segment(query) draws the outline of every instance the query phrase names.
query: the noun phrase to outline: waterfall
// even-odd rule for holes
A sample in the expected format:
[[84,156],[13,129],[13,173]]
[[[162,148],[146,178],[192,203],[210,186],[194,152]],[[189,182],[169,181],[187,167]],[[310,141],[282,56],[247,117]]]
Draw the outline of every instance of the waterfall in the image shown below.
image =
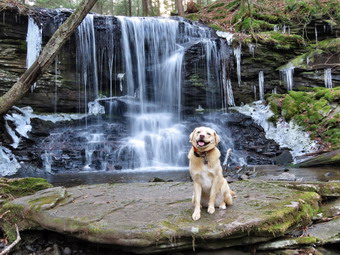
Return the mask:
[[[200,109],[213,110],[235,105],[232,85],[229,72],[229,63],[231,52],[228,42],[217,37],[211,30],[180,18],[171,19],[147,17],[113,17],[88,14],[78,28],[75,37],[77,82],[79,87],[79,107],[86,116],[85,124],[69,129],[58,129],[45,139],[40,157],[47,172],[54,173],[61,169],[79,171],[94,171],[143,169],[147,170],[182,169],[187,167],[188,134],[195,122],[187,122],[183,120],[183,115],[187,109],[183,109],[182,93],[185,75],[189,71],[194,74],[195,70],[186,70],[186,62],[200,67],[200,88],[203,94]],[[232,146],[230,138],[224,135],[226,149]],[[214,126],[217,118],[206,122],[208,126]],[[200,55],[194,57],[194,62],[189,62],[193,56],[192,52],[198,51]],[[241,46],[234,50],[241,55]],[[94,27],[94,23],[101,28]],[[224,125],[223,120],[219,125]]]
[[237,73],[238,83],[240,86],[241,82],[241,45],[240,45],[234,49],[234,55],[236,59],[237,69]]
[[281,74],[285,85],[286,85],[288,91],[293,90],[294,83],[293,78],[294,68],[295,68],[290,62],[285,69],[280,70],[280,74]]
[[[42,45],[42,30],[35,22],[33,18],[29,16],[28,19],[27,38],[26,36],[27,48],[26,64],[27,68],[31,67],[31,66],[35,61],[38,57],[40,53]],[[36,86],[36,83],[34,83],[31,88],[32,93]]]
[[88,113],[88,108],[87,110],[89,100],[98,98],[98,82],[96,50],[94,27],[93,20],[94,22],[94,16],[89,13],[78,27],[76,35],[77,46],[76,55],[76,66],[78,78],[79,89],[79,93],[84,92],[83,102],[81,102],[81,98],[79,96],[79,105],[84,105],[84,114]]
[[[138,107],[134,105],[130,106],[127,115],[130,120],[130,129],[131,136],[127,137],[120,148],[114,152],[114,161],[121,159],[123,154],[130,158],[127,168],[144,168],[171,165],[178,166],[183,158],[183,150],[185,138],[183,136],[183,125],[179,124],[181,109],[181,92],[183,57],[185,52],[183,46],[178,42],[179,28],[179,22],[171,19],[118,17],[122,30],[121,46],[123,54],[125,77],[128,96],[135,97]],[[209,36],[199,29],[189,25],[185,24],[181,40],[187,43],[191,42],[192,38]]]
[[259,75],[259,96],[260,100],[264,100],[264,75],[263,71],[260,71],[258,77]]
[[328,88],[333,88],[332,81],[332,75],[331,68],[328,68],[324,70],[324,77],[325,87]]

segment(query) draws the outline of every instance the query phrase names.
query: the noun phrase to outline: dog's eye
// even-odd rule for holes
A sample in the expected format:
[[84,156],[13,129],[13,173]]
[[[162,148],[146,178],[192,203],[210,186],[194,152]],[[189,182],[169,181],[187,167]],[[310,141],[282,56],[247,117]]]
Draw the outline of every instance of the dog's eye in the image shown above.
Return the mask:
[[201,131],[197,131],[198,134],[202,132]]
[[207,133],[207,135],[211,135],[211,133]]

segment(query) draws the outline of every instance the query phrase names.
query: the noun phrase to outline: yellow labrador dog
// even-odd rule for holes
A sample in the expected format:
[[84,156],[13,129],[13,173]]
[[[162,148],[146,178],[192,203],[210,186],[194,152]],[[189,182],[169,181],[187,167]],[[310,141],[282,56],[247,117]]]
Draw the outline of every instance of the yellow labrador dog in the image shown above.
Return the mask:
[[192,201],[194,205],[194,211],[192,216],[193,220],[198,220],[201,216],[201,206],[208,207],[208,213],[213,214],[215,211],[215,207],[219,207],[221,209],[226,209],[226,205],[232,205],[232,194],[235,193],[231,191],[227,182],[224,178],[222,172],[222,168],[220,162],[220,150],[216,147],[220,140],[219,137],[213,129],[206,127],[197,127],[190,135],[190,142],[192,143],[192,147],[188,154],[190,174],[193,181],[194,189]]

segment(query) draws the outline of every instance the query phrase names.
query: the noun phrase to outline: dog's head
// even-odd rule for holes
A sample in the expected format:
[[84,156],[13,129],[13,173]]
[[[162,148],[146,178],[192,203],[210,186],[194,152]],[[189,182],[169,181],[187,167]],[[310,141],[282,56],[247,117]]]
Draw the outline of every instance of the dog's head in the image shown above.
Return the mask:
[[220,142],[220,138],[219,137],[213,129],[206,127],[196,127],[189,137],[189,140],[192,144],[198,150],[202,152],[204,151],[208,151],[212,149]]

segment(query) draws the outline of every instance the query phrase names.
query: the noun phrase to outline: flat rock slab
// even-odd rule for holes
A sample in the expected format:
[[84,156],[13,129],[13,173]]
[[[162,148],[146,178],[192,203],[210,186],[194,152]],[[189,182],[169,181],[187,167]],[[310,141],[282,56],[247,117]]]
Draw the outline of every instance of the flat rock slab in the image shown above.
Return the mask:
[[124,249],[140,253],[149,253],[174,250],[198,248],[214,249],[254,243],[270,240],[285,233],[290,229],[308,224],[311,220],[313,213],[317,211],[320,197],[317,193],[294,190],[271,183],[252,181],[244,181],[231,184],[231,188],[237,193],[234,204],[225,210],[217,209],[213,215],[208,214],[204,207],[201,220],[195,222],[190,218],[193,211],[191,202],[192,190],[192,183],[147,183],[105,184],[74,187],[70,188],[56,187],[38,192],[34,195],[20,198],[12,201],[5,205],[6,209],[10,209],[17,212],[16,216],[20,215],[21,226],[27,226],[26,228],[38,227],[73,236],[93,242],[120,246]]

